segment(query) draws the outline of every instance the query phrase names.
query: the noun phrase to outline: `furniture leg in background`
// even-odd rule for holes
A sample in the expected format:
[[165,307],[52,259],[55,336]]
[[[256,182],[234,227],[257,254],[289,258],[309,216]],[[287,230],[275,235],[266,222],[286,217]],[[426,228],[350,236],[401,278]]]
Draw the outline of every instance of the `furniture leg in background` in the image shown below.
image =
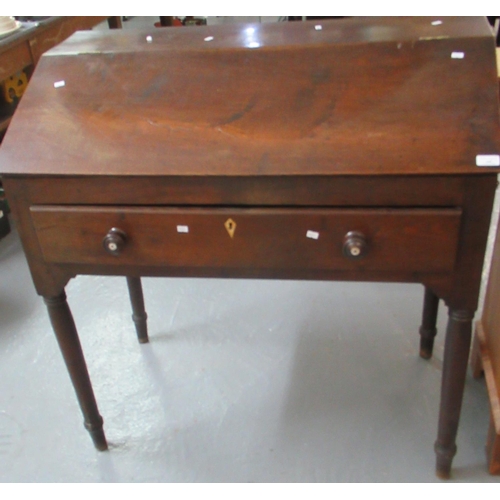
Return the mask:
[[147,328],[147,315],[145,309],[141,278],[128,276],[127,279],[127,283],[133,312],[132,317],[135,324],[138,339],[140,343],[149,343]]
[[122,27],[122,20],[120,16],[112,16],[108,18],[108,25],[110,29],[121,29]]
[[159,16],[160,20],[160,25],[163,27],[169,27],[173,26],[173,16]]
[[439,298],[430,288],[425,287],[424,302],[422,320],[422,325],[419,331],[421,337],[420,346],[420,356],[425,359],[430,359],[432,355],[434,340],[437,333],[436,325],[439,302]]

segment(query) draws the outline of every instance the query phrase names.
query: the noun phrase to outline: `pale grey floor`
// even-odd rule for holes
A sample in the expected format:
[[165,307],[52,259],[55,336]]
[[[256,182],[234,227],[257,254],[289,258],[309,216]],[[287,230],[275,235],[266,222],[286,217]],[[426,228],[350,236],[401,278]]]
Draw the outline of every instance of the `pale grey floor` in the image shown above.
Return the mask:
[[[111,450],[97,453],[82,425],[82,419],[70,381],[53,336],[42,299],[36,296],[16,231],[0,241],[0,482],[435,482],[433,444],[436,436],[446,310],[441,308],[435,358],[427,362],[418,357],[418,337],[423,289],[422,285],[183,279],[144,279],[151,343],[143,346],[136,341],[124,278],[77,277],[66,288],[79,331]],[[488,475],[484,450],[489,412],[485,383],[468,377],[452,481],[463,482],[499,482],[500,478]]]
[[[7,482],[382,482],[435,482],[433,445],[437,423],[445,311],[439,315],[439,335],[434,358],[428,363],[417,356],[422,289],[421,285],[183,279],[144,279],[151,343],[138,345],[132,323],[124,278],[78,277],[66,287],[111,447],[107,453],[96,452],[83,426],[80,412],[41,299],[36,296],[16,232],[0,241],[0,481]],[[484,382],[468,378],[454,470],[455,482],[499,482],[487,473],[484,449],[488,419],[488,402]]]

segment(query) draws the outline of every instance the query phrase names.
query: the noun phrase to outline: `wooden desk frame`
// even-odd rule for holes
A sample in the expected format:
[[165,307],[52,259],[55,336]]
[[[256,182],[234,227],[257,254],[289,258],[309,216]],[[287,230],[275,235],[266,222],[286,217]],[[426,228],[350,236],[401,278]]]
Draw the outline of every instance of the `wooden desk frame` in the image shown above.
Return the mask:
[[[421,282],[426,286],[421,334],[420,355],[427,360],[432,354],[438,301],[442,298],[450,309],[444,357],[442,393],[438,435],[436,443],[437,475],[448,478],[456,448],[455,444],[471,340],[471,324],[477,304],[485,246],[489,228],[489,217],[496,187],[496,174],[486,176],[402,177],[361,179],[345,177],[334,179],[296,178],[286,180],[269,178],[251,179],[209,179],[202,190],[193,189],[201,180],[192,178],[154,179],[153,183],[143,178],[109,178],[106,182],[88,178],[62,178],[40,177],[36,179],[6,176],[4,182],[28,258],[37,290],[44,298],[85,419],[85,425],[98,449],[103,450],[107,448],[102,419],[98,411],[77,333],[64,291],[67,281],[78,274],[122,275],[127,277],[139,342],[147,342],[146,315],[140,280],[140,276],[217,276],[241,278],[259,278]],[[247,199],[246,205],[272,208],[276,206],[365,206],[368,185],[371,191],[370,208],[389,206],[459,206],[463,213],[458,248],[457,262],[453,272],[433,274],[409,271],[391,272],[339,271],[252,269],[180,269],[164,267],[121,265],[119,256],[114,264],[49,264],[45,261],[32,220],[32,207],[49,204],[63,206],[67,203],[89,205],[104,199],[112,206],[143,206],[146,191],[149,206],[173,205],[179,207],[195,203],[203,206],[230,207],[238,200]]]

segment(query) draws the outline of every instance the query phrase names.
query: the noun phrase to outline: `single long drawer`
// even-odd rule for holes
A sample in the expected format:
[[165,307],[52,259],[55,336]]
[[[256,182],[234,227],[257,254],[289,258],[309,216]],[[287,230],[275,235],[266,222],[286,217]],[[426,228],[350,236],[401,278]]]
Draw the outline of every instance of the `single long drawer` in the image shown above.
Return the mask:
[[461,211],[457,209],[246,209],[135,207],[59,206],[32,206],[31,213],[44,259],[51,263],[116,264],[180,267],[283,269],[352,270],[434,272],[445,272],[453,269],[457,248]]

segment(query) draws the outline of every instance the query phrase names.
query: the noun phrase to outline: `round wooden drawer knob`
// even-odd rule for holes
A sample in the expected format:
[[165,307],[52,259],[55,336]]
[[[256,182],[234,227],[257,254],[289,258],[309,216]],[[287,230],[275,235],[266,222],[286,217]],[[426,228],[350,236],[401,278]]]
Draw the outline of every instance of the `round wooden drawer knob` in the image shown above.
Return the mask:
[[112,255],[120,255],[124,248],[127,240],[127,237],[125,232],[117,228],[111,228],[103,240],[103,245],[106,251]]
[[343,252],[345,256],[351,259],[357,259],[361,258],[366,255],[367,249],[367,244],[365,236],[361,233],[356,231],[350,231],[344,236]]

